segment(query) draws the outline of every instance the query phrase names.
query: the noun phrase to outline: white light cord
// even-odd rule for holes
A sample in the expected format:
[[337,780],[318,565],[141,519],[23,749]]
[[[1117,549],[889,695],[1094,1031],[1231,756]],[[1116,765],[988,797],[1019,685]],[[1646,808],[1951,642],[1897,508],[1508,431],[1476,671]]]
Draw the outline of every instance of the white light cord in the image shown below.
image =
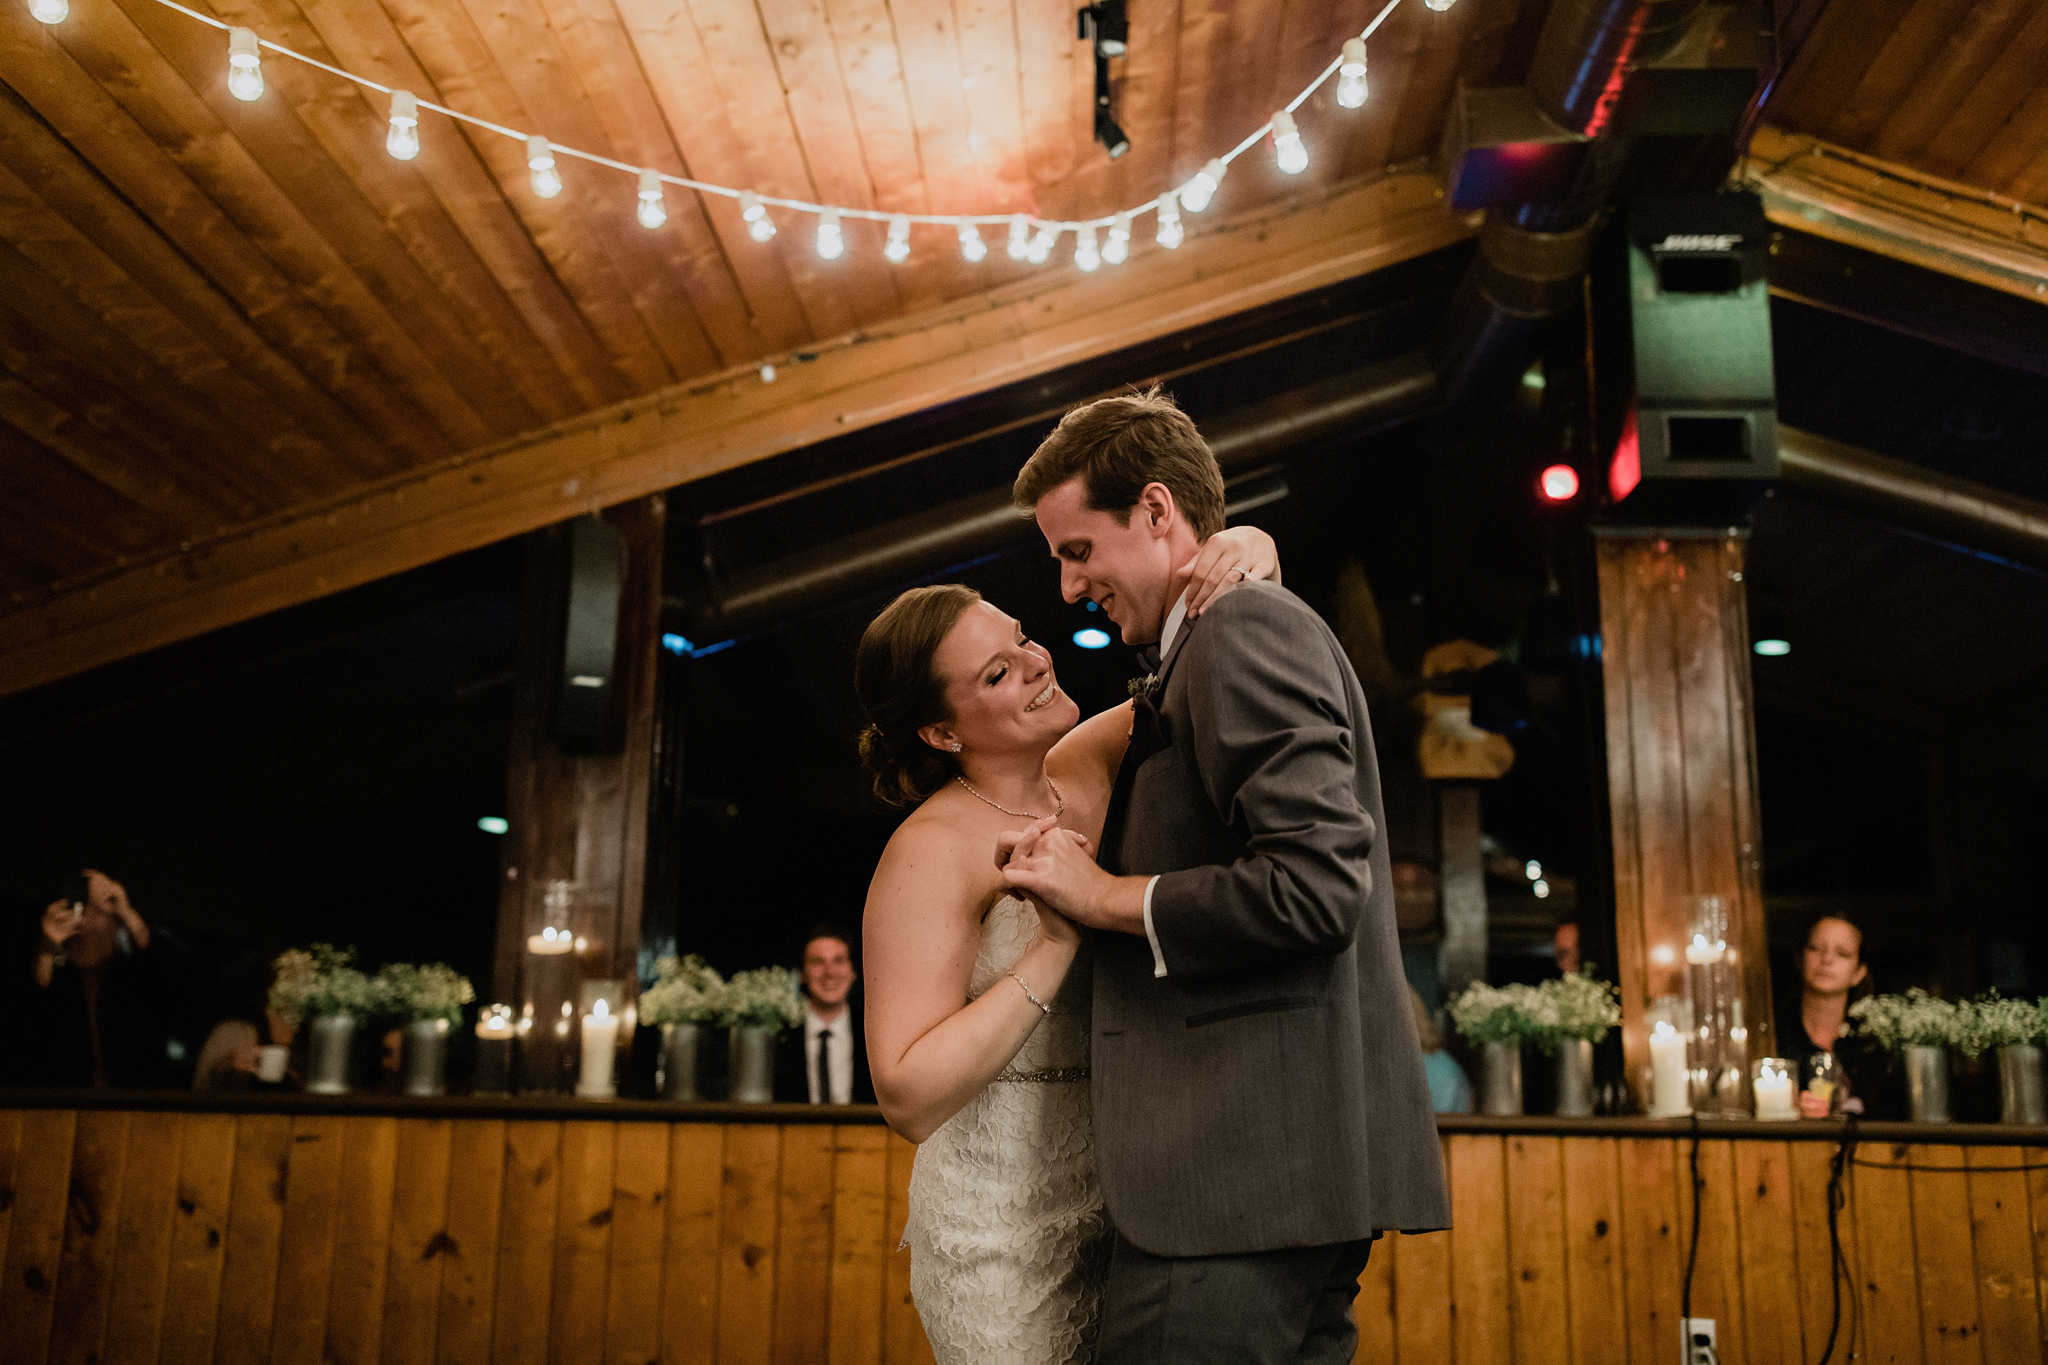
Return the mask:
[[[841,206],[746,192],[750,203],[817,215],[834,214],[837,218],[951,227],[1007,225],[1019,216],[1012,214],[952,215],[898,213]],[[558,157],[568,157],[617,170],[640,179],[650,170],[661,183],[733,199],[741,198],[743,190],[638,166],[548,140],[549,150]],[[1025,222],[1058,236],[1087,229],[1104,229],[1157,210],[1163,195],[1126,209],[1085,220],[1056,220],[1025,216]],[[387,96],[394,93],[394,88],[259,37],[259,47]],[[417,107],[526,144],[531,134],[421,98]],[[1291,115],[1341,67],[1342,53],[1281,110]],[[207,26],[229,33],[237,27],[172,0],[155,2]],[[1269,119],[1218,160],[1227,165],[1268,135],[1272,125]],[[1370,39],[1403,0],[1390,0],[1358,36],[1361,41]]]

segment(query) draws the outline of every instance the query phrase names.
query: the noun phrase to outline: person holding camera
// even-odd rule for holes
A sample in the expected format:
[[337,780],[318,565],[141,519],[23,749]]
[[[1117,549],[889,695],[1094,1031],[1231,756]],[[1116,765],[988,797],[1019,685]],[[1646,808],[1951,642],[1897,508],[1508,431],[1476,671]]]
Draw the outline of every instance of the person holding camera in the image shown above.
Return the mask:
[[35,1017],[51,1034],[36,1080],[53,1085],[99,1087],[156,1083],[164,1070],[160,1027],[152,1034],[140,961],[152,942],[149,927],[130,903],[123,885],[102,873],[88,868],[41,915],[31,980],[42,994],[42,1003],[31,1007]]

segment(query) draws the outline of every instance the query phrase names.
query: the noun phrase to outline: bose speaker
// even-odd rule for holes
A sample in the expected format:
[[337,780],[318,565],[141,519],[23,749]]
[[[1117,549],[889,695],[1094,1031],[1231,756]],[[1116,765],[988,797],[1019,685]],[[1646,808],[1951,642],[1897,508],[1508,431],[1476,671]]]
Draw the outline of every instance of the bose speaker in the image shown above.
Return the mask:
[[1626,213],[1626,280],[1635,398],[1636,483],[1627,489],[1628,433],[1617,453],[1615,493],[1629,518],[1719,521],[1745,508],[1778,473],[1773,358],[1765,264],[1769,233],[1760,202],[1753,193],[1633,200]]
[[550,729],[551,737],[566,751],[587,753],[605,749],[612,733],[611,712],[621,594],[625,569],[624,542],[617,529],[596,516],[584,516],[567,523],[560,658]]

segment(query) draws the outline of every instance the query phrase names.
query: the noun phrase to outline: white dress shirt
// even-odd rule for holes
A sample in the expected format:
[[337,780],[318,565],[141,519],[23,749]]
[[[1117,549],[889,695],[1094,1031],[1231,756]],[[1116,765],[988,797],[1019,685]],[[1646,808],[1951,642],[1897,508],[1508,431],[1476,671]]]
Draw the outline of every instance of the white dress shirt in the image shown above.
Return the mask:
[[[847,1104],[852,1102],[853,1076],[853,1044],[850,1007],[843,1005],[835,1019],[829,1023],[823,1022],[806,999],[804,1011],[805,1050],[804,1057],[806,1081],[811,1103]],[[816,1083],[816,1063],[820,1037],[829,1033],[832,1038],[829,1056],[828,1096],[819,1096]]]
[[[1154,875],[1146,884],[1143,903],[1143,924],[1153,957],[1156,979],[1165,977],[1169,974],[1154,924],[1152,905],[1153,891],[1160,876]],[[1164,623],[1159,644],[1159,650],[1162,666],[1176,636],[1185,621],[1187,610],[1185,591],[1176,601]]]

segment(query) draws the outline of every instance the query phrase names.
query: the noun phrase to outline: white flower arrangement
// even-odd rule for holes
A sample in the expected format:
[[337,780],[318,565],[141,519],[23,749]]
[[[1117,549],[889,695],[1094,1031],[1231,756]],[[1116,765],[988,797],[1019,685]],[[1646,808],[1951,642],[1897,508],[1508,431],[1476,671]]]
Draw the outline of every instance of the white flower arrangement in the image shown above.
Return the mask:
[[1497,987],[1475,982],[1449,1004],[1449,1012],[1455,1026],[1469,1042],[1476,1044],[1540,1041],[1548,1030],[1555,1027],[1555,1004],[1544,1000],[1537,988],[1520,983]]
[[1958,1005],[1958,1024],[1955,1045],[1967,1056],[1974,1057],[1985,1051],[2009,1046],[2038,1044],[2048,1032],[2048,1017],[2044,1017],[2044,1006],[2048,1001],[2031,1002],[2003,997],[1994,990],[1973,1001]]
[[275,977],[269,993],[269,1004],[293,1028],[310,1018],[367,1014],[372,1003],[369,979],[351,965],[355,957],[355,949],[337,949],[330,944],[316,943],[309,949],[289,949],[274,961]]
[[803,1018],[799,973],[787,967],[771,966],[736,973],[719,994],[719,1022],[731,1027],[759,1027],[777,1029],[799,1026]]
[[1539,1037],[1538,1043],[1549,1051],[1560,1041],[1582,1041],[1598,1044],[1622,1018],[1616,986],[1595,977],[1587,969],[1542,982],[1537,988],[1541,1003],[1546,1006],[1541,1021],[1554,1031],[1554,1039],[1550,1043]]
[[1895,1052],[1903,1047],[1960,1045],[1962,1035],[1961,1016],[1964,1007],[1939,999],[1916,987],[1901,995],[1874,995],[1849,1006],[1848,1014],[1856,1023],[1858,1032],[1874,1039],[1889,1051]]
[[460,1024],[462,1007],[476,999],[471,982],[443,963],[424,965],[396,963],[383,967],[369,984],[370,1011],[380,1017],[408,1022],[444,1019],[452,1027]]
[[705,1024],[717,1021],[721,1014],[726,984],[718,972],[693,953],[683,958],[668,956],[657,960],[657,981],[640,995],[638,1008],[639,1018],[650,1025],[677,1023]]

